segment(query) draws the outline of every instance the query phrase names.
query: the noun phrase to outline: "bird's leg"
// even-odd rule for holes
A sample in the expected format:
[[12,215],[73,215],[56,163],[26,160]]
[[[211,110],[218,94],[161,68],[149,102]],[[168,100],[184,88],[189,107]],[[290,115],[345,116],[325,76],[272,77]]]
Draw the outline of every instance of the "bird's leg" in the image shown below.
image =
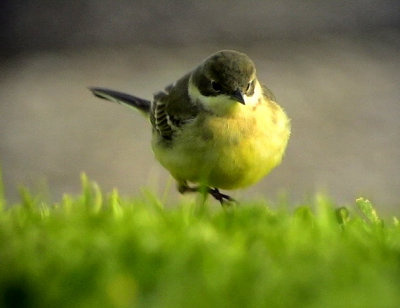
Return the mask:
[[228,201],[232,202],[236,202],[233,198],[228,195],[222,193],[216,188],[206,187],[205,189],[199,186],[193,187],[188,186],[187,183],[179,183],[178,186],[178,191],[182,194],[186,193],[187,192],[204,192],[204,191],[212,196],[222,204],[220,205],[224,205],[224,202]]
[[216,188],[212,188],[208,187],[208,193],[210,194],[217,200],[222,204],[220,205],[224,205],[224,202],[228,201],[231,202],[235,202],[237,201],[228,195],[222,193]]
[[200,190],[200,188],[198,187],[191,187],[186,184],[188,183],[178,183],[178,191],[182,194],[189,192],[199,192]]
[[182,194],[184,194],[188,192],[201,192],[203,201],[202,200],[203,205],[206,200],[208,193],[209,192],[205,190],[204,187],[200,187],[198,186],[194,187],[190,187],[187,183],[188,182],[178,182],[178,186],[177,187],[178,191]]

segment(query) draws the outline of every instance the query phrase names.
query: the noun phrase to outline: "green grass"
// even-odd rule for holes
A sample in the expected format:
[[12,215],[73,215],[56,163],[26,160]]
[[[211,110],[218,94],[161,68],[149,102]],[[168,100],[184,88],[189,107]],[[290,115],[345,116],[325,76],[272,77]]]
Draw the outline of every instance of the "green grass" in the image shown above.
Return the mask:
[[400,307],[400,227],[396,218],[384,222],[377,214],[369,201],[360,199],[347,209],[339,207],[324,196],[316,196],[312,203],[294,208],[280,204],[257,203],[245,204],[226,209],[216,206],[201,207],[195,204],[182,204],[166,209],[157,198],[148,193],[137,199],[121,198],[116,191],[104,195],[97,186],[84,178],[82,194],[76,197],[66,196],[58,204],[47,204],[23,190],[20,205],[7,208],[4,199],[0,193],[0,307],[271,307]]

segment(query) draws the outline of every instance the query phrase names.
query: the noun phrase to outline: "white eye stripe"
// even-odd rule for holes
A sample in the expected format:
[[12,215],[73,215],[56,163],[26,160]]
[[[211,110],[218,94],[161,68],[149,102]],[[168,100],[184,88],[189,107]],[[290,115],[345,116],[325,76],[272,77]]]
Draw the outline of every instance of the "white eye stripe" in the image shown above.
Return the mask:
[[254,79],[250,81],[247,86],[246,91],[247,92],[253,88],[253,90],[255,90],[255,86],[256,80]]
[[[220,110],[223,114],[223,109],[230,104],[232,98],[224,94],[220,94],[216,96],[206,96],[202,95],[198,88],[191,82],[189,84],[189,95],[190,99],[194,102],[200,103],[204,108],[208,110],[217,112],[217,114]],[[262,100],[263,94],[262,89],[260,83],[255,78],[254,83],[254,91],[252,95],[243,94],[245,102],[245,106],[253,106],[258,105],[261,97]]]

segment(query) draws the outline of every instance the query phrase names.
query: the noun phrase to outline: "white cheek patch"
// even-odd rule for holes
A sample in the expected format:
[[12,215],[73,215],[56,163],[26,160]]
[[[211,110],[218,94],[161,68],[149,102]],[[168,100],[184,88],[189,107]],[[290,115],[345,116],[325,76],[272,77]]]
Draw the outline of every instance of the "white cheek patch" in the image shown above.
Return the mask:
[[189,97],[194,101],[199,100],[202,95],[201,94],[197,87],[192,83],[191,79],[189,80],[188,91]]
[[257,105],[259,102],[259,100],[262,96],[262,89],[258,81],[256,81],[256,83],[253,95],[251,96],[244,95],[244,100],[246,105],[253,106]]

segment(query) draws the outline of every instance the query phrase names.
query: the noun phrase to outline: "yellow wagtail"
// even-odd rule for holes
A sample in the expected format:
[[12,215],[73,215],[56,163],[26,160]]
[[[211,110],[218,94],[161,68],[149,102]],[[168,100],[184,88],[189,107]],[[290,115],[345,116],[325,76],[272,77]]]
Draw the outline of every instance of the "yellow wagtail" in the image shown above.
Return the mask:
[[[201,64],[164,90],[155,94],[154,99],[150,101],[112,90],[97,87],[89,88],[98,97],[133,107],[139,110],[149,117],[152,127],[152,148],[157,159],[171,174],[177,181],[179,192],[200,191],[208,193],[221,202],[233,200],[230,196],[222,193],[218,189],[233,189],[245,187],[257,182],[281,162],[290,134],[290,122],[282,108],[275,102],[275,98],[269,89],[261,85],[257,79],[255,65],[248,56],[240,52],[229,50],[222,50],[210,56]],[[194,182],[199,186],[188,186]]]

